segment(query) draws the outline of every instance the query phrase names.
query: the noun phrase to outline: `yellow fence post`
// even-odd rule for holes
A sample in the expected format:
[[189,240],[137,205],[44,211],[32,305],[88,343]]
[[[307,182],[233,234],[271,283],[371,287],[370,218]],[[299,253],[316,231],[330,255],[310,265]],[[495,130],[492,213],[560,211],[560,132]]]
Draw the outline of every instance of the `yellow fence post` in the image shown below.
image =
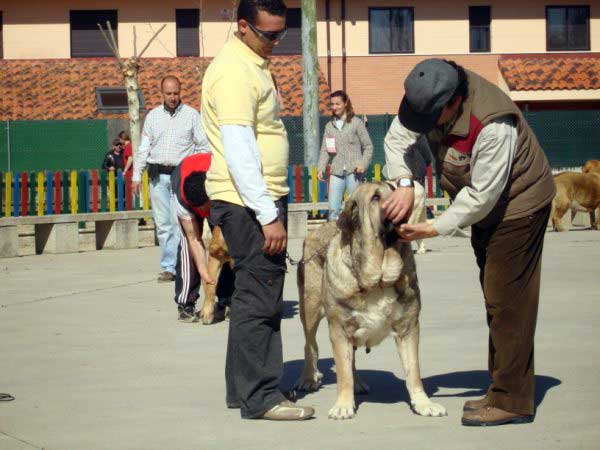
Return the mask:
[[44,171],[37,173],[37,216],[44,216],[44,201],[45,197],[44,193],[45,179]]
[[5,175],[5,216],[10,218],[12,209],[12,173],[8,171]]
[[77,171],[73,170],[70,174],[70,188],[71,214],[77,214],[78,210],[78,200],[77,177]]
[[380,180],[381,182],[381,166],[378,162],[374,167],[374,179],[379,182]]
[[150,209],[149,198],[149,182],[148,175],[147,171],[144,171],[142,175],[142,207],[145,211],[146,210]]
[[[317,171],[317,167],[312,165],[311,170],[311,202],[314,204],[318,202],[318,186]],[[313,218],[317,216],[318,212],[315,208],[312,211]]]
[[109,195],[108,193],[109,201],[109,210],[110,212],[114,212],[116,210],[116,206],[115,173],[114,171],[109,171],[108,178],[108,185]]

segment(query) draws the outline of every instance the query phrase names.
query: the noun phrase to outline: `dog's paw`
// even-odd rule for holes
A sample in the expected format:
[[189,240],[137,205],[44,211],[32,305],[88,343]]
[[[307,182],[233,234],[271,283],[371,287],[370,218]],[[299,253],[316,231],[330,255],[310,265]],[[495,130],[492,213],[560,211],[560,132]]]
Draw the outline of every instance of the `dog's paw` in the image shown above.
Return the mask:
[[441,417],[447,415],[446,409],[441,405],[428,400],[426,401],[421,401],[412,405],[413,410],[418,414],[422,416],[433,417]]
[[354,417],[355,413],[355,409],[354,404],[348,404],[336,403],[329,411],[328,415],[329,419],[340,420],[350,419]]
[[205,325],[209,325],[213,323],[215,318],[215,313],[214,308],[205,308],[203,307],[200,312],[200,316],[202,319],[202,323]]
[[370,388],[368,384],[361,379],[360,377],[356,376],[354,379],[354,393],[357,395],[365,395],[369,393],[370,392]]
[[424,245],[419,245],[417,251],[415,252],[419,255],[427,254],[426,253],[426,249]]
[[323,374],[319,372],[316,372],[312,375],[304,376],[298,381],[297,385],[297,390],[305,392],[315,392],[321,387],[322,383]]

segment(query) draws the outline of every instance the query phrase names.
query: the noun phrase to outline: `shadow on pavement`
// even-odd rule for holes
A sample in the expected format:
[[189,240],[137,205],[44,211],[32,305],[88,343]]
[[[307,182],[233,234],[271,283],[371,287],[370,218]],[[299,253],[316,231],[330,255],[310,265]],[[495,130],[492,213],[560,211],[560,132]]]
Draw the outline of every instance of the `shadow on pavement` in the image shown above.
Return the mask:
[[[423,379],[424,388],[429,396],[435,398],[458,397],[462,398],[471,397],[481,397],[485,395],[490,382],[488,372],[483,370],[469,370],[431,376]],[[393,372],[373,370],[358,370],[358,376],[371,387],[370,394],[357,396],[357,407],[361,402],[380,403],[388,403],[410,402],[404,379],[398,378]],[[287,389],[292,389],[302,373],[303,359],[284,362],[284,375],[282,379],[282,388]],[[536,375],[535,404],[537,408],[542,402],[548,390],[561,384],[561,380],[545,375]],[[318,366],[323,375],[323,385],[333,385],[337,382],[333,369],[334,363],[333,358],[320,359]],[[462,390],[461,391],[449,394],[440,394],[439,391],[444,389]],[[300,399],[311,393],[297,392],[297,398]]]

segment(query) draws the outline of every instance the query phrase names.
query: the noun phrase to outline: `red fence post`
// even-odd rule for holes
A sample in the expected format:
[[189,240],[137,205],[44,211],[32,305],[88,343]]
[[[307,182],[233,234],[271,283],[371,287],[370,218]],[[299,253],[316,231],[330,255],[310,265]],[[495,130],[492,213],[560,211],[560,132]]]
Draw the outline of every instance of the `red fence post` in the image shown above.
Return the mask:
[[125,210],[133,210],[133,206],[132,185],[132,172],[130,169],[125,175]]
[[58,171],[53,174],[54,180],[54,214],[61,214],[62,206],[62,185],[61,187],[62,180],[60,171]]
[[99,179],[97,170],[92,170],[91,176],[92,182],[91,204],[92,212],[97,213],[99,209]]
[[427,168],[426,182],[427,184],[427,195],[430,199],[434,196],[433,191],[432,169],[432,165],[428,165]]
[[28,185],[28,173],[24,171],[21,175],[20,208],[20,216],[28,216],[28,202],[29,198]]
[[294,183],[295,203],[301,203],[303,198],[303,194],[302,173],[302,166],[296,165],[294,168]]

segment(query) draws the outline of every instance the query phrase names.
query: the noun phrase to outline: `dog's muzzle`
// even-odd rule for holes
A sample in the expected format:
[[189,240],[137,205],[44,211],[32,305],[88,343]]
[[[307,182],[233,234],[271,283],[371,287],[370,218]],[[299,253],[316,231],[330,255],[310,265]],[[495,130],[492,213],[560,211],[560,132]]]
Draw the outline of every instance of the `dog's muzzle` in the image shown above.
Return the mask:
[[399,236],[392,221],[389,219],[384,220],[384,228],[382,234],[382,239],[384,243],[384,247],[387,248],[391,247],[394,243],[398,240]]

